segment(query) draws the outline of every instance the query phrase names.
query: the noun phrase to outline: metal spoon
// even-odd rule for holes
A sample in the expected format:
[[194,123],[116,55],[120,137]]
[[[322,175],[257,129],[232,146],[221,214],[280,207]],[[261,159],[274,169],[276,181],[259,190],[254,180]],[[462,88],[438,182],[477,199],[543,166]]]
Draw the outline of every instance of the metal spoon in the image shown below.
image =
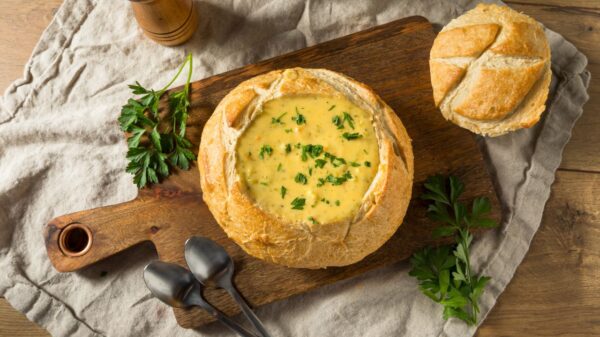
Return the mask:
[[146,266],[144,270],[144,280],[147,286],[154,296],[170,306],[182,308],[188,308],[192,306],[196,306],[201,307],[223,324],[243,337],[255,337],[257,336],[241,326],[207,302],[202,296],[202,285],[196,280],[191,272],[179,265],[160,261],[153,261]]
[[196,278],[204,285],[215,285],[226,290],[238,304],[245,315],[259,332],[264,337],[270,337],[264,326],[246,302],[233,285],[234,264],[231,258],[222,246],[207,238],[201,237],[192,237],[186,241],[185,248],[185,259],[190,269]]

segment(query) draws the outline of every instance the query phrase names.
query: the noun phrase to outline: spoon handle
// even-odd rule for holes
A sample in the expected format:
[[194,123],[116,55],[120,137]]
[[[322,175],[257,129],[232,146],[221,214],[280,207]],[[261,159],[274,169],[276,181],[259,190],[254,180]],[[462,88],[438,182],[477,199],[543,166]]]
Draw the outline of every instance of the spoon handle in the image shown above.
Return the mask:
[[243,297],[238,292],[233,285],[227,285],[226,290],[233,298],[237,302],[245,316],[249,319],[251,323],[259,332],[262,337],[271,337],[260,320],[249,306]]
[[193,298],[193,304],[202,308],[224,325],[241,336],[244,337],[257,337],[255,334],[249,331],[213,306],[198,296]]
[[227,316],[218,311],[217,311],[214,316],[216,319],[233,331],[239,334],[240,336],[245,337],[257,337],[256,335],[250,332],[236,322],[231,319]]
[[235,321],[230,318],[205,300],[200,294],[200,292],[192,293],[188,298],[191,304],[199,307],[203,309],[220,322],[227,327],[235,332],[239,335],[243,337],[257,337],[255,334],[249,331]]

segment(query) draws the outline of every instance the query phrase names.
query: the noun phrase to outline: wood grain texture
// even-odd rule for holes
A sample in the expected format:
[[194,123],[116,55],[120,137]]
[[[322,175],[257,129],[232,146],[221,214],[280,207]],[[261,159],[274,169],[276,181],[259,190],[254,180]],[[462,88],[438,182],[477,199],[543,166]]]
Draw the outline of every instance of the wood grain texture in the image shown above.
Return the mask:
[[[481,154],[471,133],[446,122],[434,107],[429,79],[428,56],[434,37],[432,26],[424,18],[414,17],[397,21],[205,79],[191,85],[191,107],[187,135],[194,144],[199,144],[201,128],[221,99],[240,82],[271,70],[298,66],[329,69],[343,73],[371,86],[399,115],[412,139],[415,158],[415,184],[411,203],[403,224],[397,232],[383,247],[360,262],[346,267],[317,270],[295,269],[270,264],[247,255],[224,234],[202,201],[197,168],[182,172],[149,189],[142,190],[133,202],[62,216],[50,221],[45,237],[50,260],[60,272],[77,270],[105,257],[112,255],[142,241],[153,241],[160,259],[185,265],[183,258],[183,243],[192,235],[206,236],[222,244],[233,257],[236,264],[236,285],[253,306],[259,306],[363,273],[369,270],[407,258],[418,248],[440,242],[431,240],[432,223],[425,216],[425,204],[419,200],[422,183],[428,176],[442,172],[451,172],[462,178],[468,187],[466,199],[479,195],[487,195],[497,207],[497,200]],[[90,251],[83,256],[66,257],[57,245],[60,230],[70,223],[79,223],[89,226],[93,233],[94,242]],[[203,310],[177,310],[176,315],[178,322],[185,327],[195,327],[212,320]],[[240,309],[221,291],[206,288],[205,295],[215,305],[228,314],[236,314]],[[162,101],[161,111],[165,111],[166,101]],[[389,60],[394,60],[394,67],[389,68]]]
[[512,7],[516,7],[518,5],[525,5],[530,7],[535,6],[551,6],[563,8],[586,9],[600,9],[600,1],[596,0],[507,0],[509,1],[504,1]]
[[48,26],[57,8],[59,7],[63,0],[47,0],[33,1],[11,0],[2,0],[0,3],[0,46],[2,46],[2,52],[0,58],[0,94],[2,94],[8,85],[17,79],[22,77],[25,63],[26,63],[43,30]]
[[[558,223],[546,215],[528,253],[513,279],[480,329],[478,336],[570,336],[573,330],[579,336],[591,336],[600,335],[597,329],[600,324],[596,322],[595,327],[583,322],[579,317],[600,317],[600,308],[582,302],[582,297],[600,293],[600,284],[593,272],[600,269],[600,262],[594,260],[586,264],[560,263],[569,253],[561,241],[557,230],[553,229]],[[583,116],[576,126],[571,143],[567,146],[563,166],[573,170],[599,170],[597,164],[600,160],[598,153],[590,151],[599,146],[597,132],[600,121],[600,102],[597,98],[600,91],[600,81],[593,81],[600,76],[600,58],[597,53],[589,54],[588,50],[598,50],[598,36],[587,33],[591,30],[596,32],[600,30],[600,20],[590,20],[591,26],[577,24],[582,6],[599,9],[600,1],[594,0],[523,0],[510,2],[512,6],[541,21],[549,27],[562,34],[588,55],[592,77],[590,91],[592,97],[585,107]],[[26,2],[15,0],[2,0],[0,4],[0,48],[4,51],[0,56],[0,93],[10,83],[22,75],[23,67],[40,35],[52,16],[54,5],[58,6],[63,0],[31,0]],[[591,173],[573,173],[560,171],[547,209],[548,213],[558,198],[576,209],[593,204],[592,212],[599,209],[598,193],[592,194],[587,188],[595,175]],[[48,336],[47,332],[39,328],[22,314],[11,308],[4,299],[0,299],[0,336]],[[597,218],[579,222],[588,229],[600,230],[600,223]],[[599,251],[600,243],[597,238],[589,237],[585,245],[591,251]],[[588,275],[583,282],[574,282],[564,286],[573,275]],[[531,299],[530,292],[540,295],[531,304],[523,301]],[[567,187],[562,187],[566,176],[572,176]],[[557,265],[565,270],[555,273]],[[554,298],[560,299],[560,303],[552,302]],[[572,251],[577,251],[577,246],[571,246]],[[587,193],[584,199],[580,193]],[[17,27],[19,34],[15,34]]]
[[585,112],[574,128],[572,138],[567,146],[563,157],[563,161],[560,167],[566,169],[591,171],[600,172],[600,156],[597,148],[600,143],[600,119],[598,115],[600,107],[600,10],[569,8],[541,5],[532,6],[512,5],[517,10],[522,11],[543,23],[549,28],[560,33],[588,57],[588,69],[592,74],[589,90],[590,99],[583,108]]
[[552,194],[548,202],[541,226],[524,261],[519,267],[507,290],[501,295],[498,302],[478,332],[477,337],[526,336],[566,336],[571,337],[600,336],[600,243],[600,199],[597,194],[600,189],[600,175],[587,173],[558,171]]
[[49,336],[48,332],[34,323],[30,321],[21,313],[12,308],[8,302],[2,298],[0,300],[0,336],[5,337],[34,337]]

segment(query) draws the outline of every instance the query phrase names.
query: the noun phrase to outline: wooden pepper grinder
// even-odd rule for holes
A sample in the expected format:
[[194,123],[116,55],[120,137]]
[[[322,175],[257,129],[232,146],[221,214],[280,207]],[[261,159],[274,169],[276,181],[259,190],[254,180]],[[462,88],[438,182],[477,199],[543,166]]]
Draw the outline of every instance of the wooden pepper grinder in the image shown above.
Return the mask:
[[181,44],[187,41],[194,33],[198,25],[198,20],[196,11],[193,0],[130,0],[131,2],[135,17],[139,25],[143,30],[146,36],[162,45],[173,46]]

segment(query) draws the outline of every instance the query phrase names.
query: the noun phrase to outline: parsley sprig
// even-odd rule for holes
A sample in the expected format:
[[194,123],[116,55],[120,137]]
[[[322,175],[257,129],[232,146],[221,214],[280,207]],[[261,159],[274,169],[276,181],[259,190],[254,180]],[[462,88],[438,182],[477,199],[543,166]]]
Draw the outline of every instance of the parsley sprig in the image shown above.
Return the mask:
[[[190,162],[197,159],[191,150],[192,144],[185,136],[189,105],[189,90],[192,71],[192,57],[189,53],[187,58],[171,81],[160,90],[147,89],[138,82],[129,86],[133,94],[141,97],[129,99],[126,105],[122,107],[121,114],[118,119],[121,129],[128,134],[128,147],[127,158],[129,162],[126,171],[134,175],[133,181],[139,188],[143,188],[149,183],[158,183],[160,179],[168,176],[174,168],[189,169]],[[184,88],[180,91],[170,93],[168,98],[169,106],[169,114],[163,118],[168,119],[169,123],[162,123],[159,114],[159,102],[161,98],[182,72],[186,65],[189,65],[187,80]]]
[[453,317],[463,320],[469,325],[477,325],[477,317],[480,311],[478,302],[490,278],[482,275],[475,275],[471,268],[469,248],[473,239],[470,229],[475,228],[490,228],[498,226],[495,221],[487,217],[491,210],[490,200],[482,196],[474,199],[469,213],[466,206],[457,200],[464,190],[464,184],[455,177],[445,177],[438,175],[428,178],[425,184],[426,191],[420,198],[431,201],[426,212],[430,219],[445,224],[436,228],[433,232],[433,237],[454,237],[457,243],[453,245],[434,248],[428,247],[414,254],[410,261],[412,268],[409,274],[417,278],[420,289],[425,295],[444,306],[443,317],[447,319]]

